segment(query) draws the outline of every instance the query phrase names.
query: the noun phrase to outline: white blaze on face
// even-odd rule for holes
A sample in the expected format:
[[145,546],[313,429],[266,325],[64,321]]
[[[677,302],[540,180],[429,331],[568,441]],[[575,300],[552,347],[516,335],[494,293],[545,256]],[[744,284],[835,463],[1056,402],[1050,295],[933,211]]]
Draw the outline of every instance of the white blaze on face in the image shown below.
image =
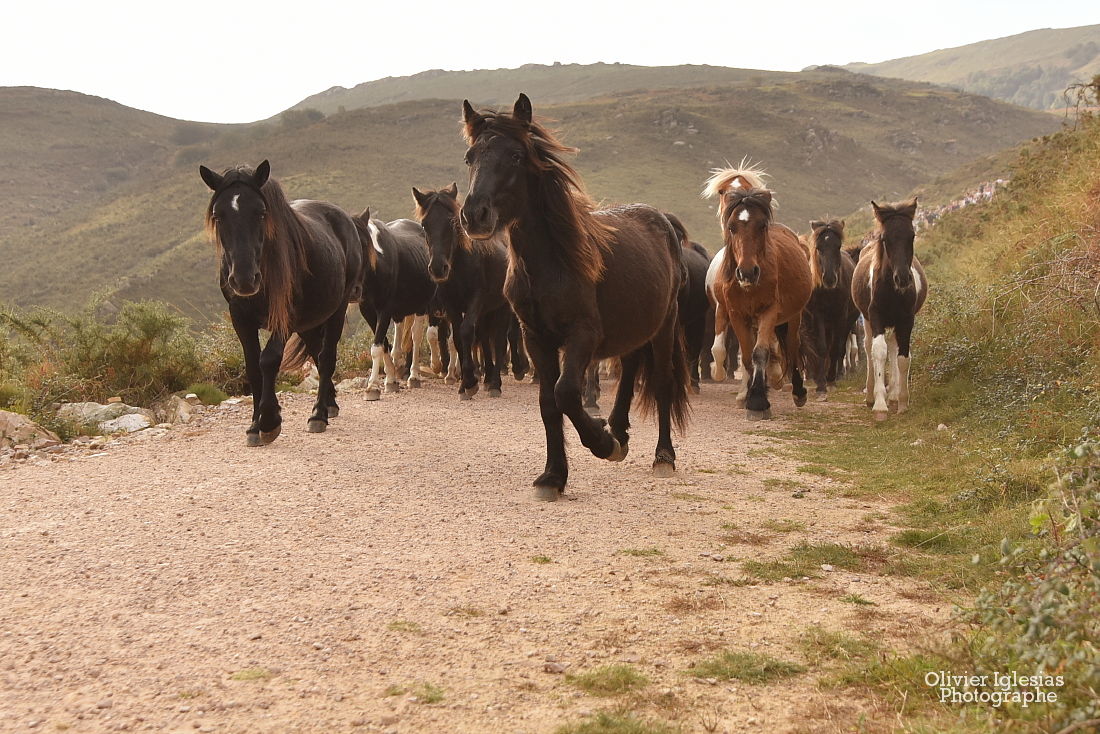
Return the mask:
[[732,188],[742,188],[743,184],[740,177],[735,177],[731,183]]
[[235,211],[239,211],[239,200],[240,194],[235,194],[231,201],[231,208]]
[[382,254],[384,253],[378,242],[379,228],[372,222],[368,222],[368,227],[373,247],[377,253]]
[[747,208],[743,208],[741,212],[738,216],[738,219],[743,222],[748,222],[750,218],[750,214]]

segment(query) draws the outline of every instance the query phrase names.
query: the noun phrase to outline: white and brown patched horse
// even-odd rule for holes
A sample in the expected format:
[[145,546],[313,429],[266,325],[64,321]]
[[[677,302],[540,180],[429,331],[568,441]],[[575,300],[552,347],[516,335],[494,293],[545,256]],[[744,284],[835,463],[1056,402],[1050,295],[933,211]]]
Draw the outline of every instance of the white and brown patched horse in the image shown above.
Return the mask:
[[745,188],[737,171],[718,170],[708,181],[703,194],[718,197],[720,218],[726,253],[710,288],[717,305],[715,323],[716,343],[729,324],[737,335],[745,376],[744,384],[736,399],[745,407],[748,420],[768,419],[771,415],[768,388],[781,389],[789,376],[795,405],[800,407],[806,403],[806,390],[803,383],[800,327],[803,311],[811,295],[812,283],[806,250],[793,230],[773,220],[774,203],[771,191],[764,188]]
[[900,413],[908,409],[909,399],[910,342],[916,315],[924,304],[928,291],[928,284],[923,268],[914,254],[915,231],[913,225],[918,202],[915,198],[908,202],[882,206],[871,202],[877,225],[874,239],[861,253],[852,281],[852,297],[864,320],[865,349],[868,355],[867,368],[866,399],[876,421],[886,420],[892,406]]

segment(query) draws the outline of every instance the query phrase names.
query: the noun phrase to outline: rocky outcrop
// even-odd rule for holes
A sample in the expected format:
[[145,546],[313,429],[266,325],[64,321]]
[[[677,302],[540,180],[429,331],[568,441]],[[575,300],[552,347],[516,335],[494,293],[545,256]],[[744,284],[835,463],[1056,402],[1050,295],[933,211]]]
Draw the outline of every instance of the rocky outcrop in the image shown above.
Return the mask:
[[17,446],[26,446],[32,449],[38,449],[60,444],[60,439],[57,435],[37,424],[26,416],[16,413],[0,410],[0,448],[11,448]]

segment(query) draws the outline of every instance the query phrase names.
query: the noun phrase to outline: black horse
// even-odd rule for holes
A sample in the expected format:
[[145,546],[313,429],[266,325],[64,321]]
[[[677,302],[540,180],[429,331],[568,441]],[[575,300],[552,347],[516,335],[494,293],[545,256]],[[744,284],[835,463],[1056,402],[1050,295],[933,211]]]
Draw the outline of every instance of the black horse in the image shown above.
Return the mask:
[[[412,345],[408,385],[416,388],[420,383],[418,354],[420,342],[427,328],[427,315],[433,312],[432,302],[437,288],[427,272],[429,255],[424,229],[417,223],[405,218],[387,223],[370,217],[369,208],[353,220],[364,244],[367,260],[360,311],[375,333],[371,350],[372,369],[366,394],[367,401],[379,400],[381,396],[379,381],[381,367],[385,367],[385,384],[387,392],[395,392],[400,389],[398,373],[387,337],[391,322],[401,323],[411,316],[416,317],[412,334]],[[400,349],[403,336],[398,333],[395,346]]]
[[814,376],[818,401],[827,401],[827,385],[835,385],[838,375],[842,375],[849,334],[860,314],[851,297],[851,285],[855,262],[842,248],[844,232],[844,220],[811,221],[811,233],[807,238],[813,291],[805,309],[801,327],[803,332],[802,345],[808,369]]
[[456,183],[437,191],[412,189],[417,208],[416,214],[426,233],[430,255],[428,268],[430,276],[437,284],[437,297],[445,310],[452,327],[462,375],[459,393],[461,399],[469,400],[479,391],[474,361],[475,343],[481,347],[485,386],[490,397],[501,396],[501,362],[507,355],[507,337],[512,314],[503,292],[508,263],[507,251],[504,245],[493,240],[471,241],[459,224],[459,207]]
[[[205,224],[220,253],[219,284],[229,307],[230,317],[244,353],[247,377],[253,394],[253,420],[246,433],[248,445],[253,446],[274,442],[281,430],[281,411],[274,388],[288,337],[297,333],[302,348],[314,359],[320,378],[316,402],[307,424],[309,432],[323,432],[339,411],[332,378],[335,368],[337,346],[342,333],[347,303],[361,299],[364,269],[363,250],[354,222],[343,210],[327,202],[300,200],[289,203],[279,183],[270,177],[270,165],[266,159],[254,170],[242,165],[219,174],[201,165],[200,176],[213,193],[205,214]],[[272,332],[261,352],[258,332],[263,327]]]
[[[628,448],[629,409],[638,383],[645,403],[657,408],[659,435],[653,468],[658,476],[674,475],[675,451],[670,437],[673,422],[682,427],[688,413],[687,364],[678,323],[678,296],[682,278],[681,247],[667,219],[654,207],[635,205],[597,212],[575,172],[562,156],[574,150],[558,142],[549,130],[533,120],[531,101],[521,93],[511,114],[490,111],[476,112],[467,100],[463,106],[471,189],[461,209],[462,227],[476,240],[506,235],[510,260],[505,294],[523,325],[526,345],[540,380],[539,400],[547,447],[546,467],[534,483],[540,498],[555,500],[565,488],[568,472],[563,433],[563,415],[570,417],[583,445],[597,457],[617,461],[624,459]],[[582,380],[592,360],[621,356],[622,370],[614,406],[606,423],[587,414],[582,404]]]
[[686,279],[680,292],[679,303],[679,316],[684,334],[685,347],[688,355],[690,380],[693,391],[698,394],[700,381],[700,362],[707,334],[708,314],[711,318],[711,336],[713,340],[713,310],[706,290],[706,278],[711,258],[701,244],[691,241],[684,226],[677,216],[665,212],[666,216],[671,224],[682,246],[682,259],[685,269]]

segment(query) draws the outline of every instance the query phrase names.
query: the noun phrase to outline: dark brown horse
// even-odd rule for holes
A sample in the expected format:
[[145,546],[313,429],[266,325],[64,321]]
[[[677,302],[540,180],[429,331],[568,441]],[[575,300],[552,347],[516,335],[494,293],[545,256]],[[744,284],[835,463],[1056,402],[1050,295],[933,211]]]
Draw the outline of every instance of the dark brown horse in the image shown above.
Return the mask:
[[[716,310],[715,335],[725,334],[727,317],[737,335],[746,379],[737,401],[743,400],[748,420],[767,419],[771,414],[767,394],[769,378],[774,388],[782,387],[785,376],[791,378],[795,406],[805,405],[806,393],[801,372],[800,324],[803,310],[809,299],[812,287],[806,252],[796,235],[788,228],[772,221],[772,193],[766,189],[748,188],[735,184],[744,178],[743,171],[729,169],[716,172],[708,182],[706,193],[719,196],[719,213],[726,249],[722,266],[712,286],[712,292],[719,306]],[[781,346],[776,331],[786,332]]]
[[[269,178],[270,166],[266,159],[254,170],[242,165],[219,174],[200,165],[200,175],[213,193],[205,214],[206,226],[220,253],[219,285],[229,306],[231,321],[243,348],[247,376],[253,395],[253,420],[246,433],[248,446],[270,443],[281,433],[281,412],[274,387],[289,335],[300,336],[299,346],[313,358],[320,376],[317,399],[307,425],[310,432],[324,432],[330,418],[339,414],[332,377],[335,368],[337,345],[343,330],[347,303],[361,299],[365,256],[353,220],[342,210],[328,202],[297,200],[289,203],[278,181]],[[261,352],[258,332],[263,327],[272,332]]]
[[[474,357],[480,344],[484,373],[484,381],[489,397],[501,397],[501,360],[507,353],[506,345],[512,313],[503,292],[508,263],[507,251],[504,245],[492,240],[472,241],[461,227],[456,183],[439,191],[412,189],[416,207],[416,215],[426,234],[429,250],[428,272],[437,285],[437,299],[446,312],[452,328],[462,376],[459,392],[460,399],[470,400],[478,391]],[[522,355],[513,349],[513,359]]]
[[910,342],[916,315],[922,307],[928,292],[928,283],[922,266],[914,255],[915,233],[913,223],[918,203],[915,198],[908,202],[881,206],[871,201],[877,225],[873,240],[862,251],[853,276],[852,298],[864,318],[864,340],[867,356],[866,400],[876,421],[886,420],[891,406],[901,413],[908,409],[909,387]]
[[802,331],[803,351],[808,371],[813,374],[819,402],[827,400],[828,386],[835,384],[839,374],[843,374],[844,360],[850,334],[859,314],[851,298],[851,284],[855,261],[842,249],[844,230],[844,220],[811,221],[811,232],[806,239],[813,289],[811,297],[803,314]]
[[[546,436],[547,457],[544,471],[534,482],[539,498],[554,500],[564,491],[568,473],[563,432],[563,415],[570,417],[583,445],[599,458],[620,461],[627,455],[630,404],[639,383],[644,404],[656,405],[659,433],[653,470],[660,477],[674,474],[675,451],[670,437],[673,422],[682,428],[688,413],[687,364],[678,325],[678,295],[682,280],[681,247],[667,219],[652,206],[634,205],[596,212],[575,170],[564,160],[564,154],[574,152],[533,119],[531,102],[521,93],[511,114],[474,110],[467,100],[463,107],[470,189],[462,208],[462,224],[471,238],[507,237],[510,261],[505,293],[523,326],[526,345],[540,379],[540,409]],[[606,423],[589,415],[583,408],[581,392],[585,372],[594,359],[621,356],[622,371],[613,408]]]

